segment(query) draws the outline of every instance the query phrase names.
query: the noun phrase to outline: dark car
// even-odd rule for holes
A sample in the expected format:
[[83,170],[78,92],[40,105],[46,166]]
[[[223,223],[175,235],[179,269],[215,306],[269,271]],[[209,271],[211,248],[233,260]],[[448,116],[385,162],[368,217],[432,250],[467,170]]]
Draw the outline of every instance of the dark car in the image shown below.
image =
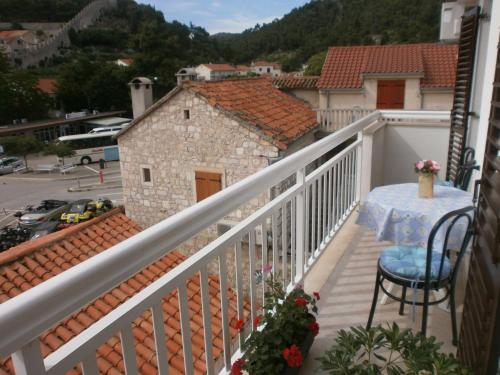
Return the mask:
[[62,212],[63,212],[69,207],[69,203],[67,201],[55,200],[44,200],[37,206],[29,206],[24,210],[15,214],[19,219],[19,226],[23,228],[32,228],[36,226],[42,222],[51,221],[58,221]]

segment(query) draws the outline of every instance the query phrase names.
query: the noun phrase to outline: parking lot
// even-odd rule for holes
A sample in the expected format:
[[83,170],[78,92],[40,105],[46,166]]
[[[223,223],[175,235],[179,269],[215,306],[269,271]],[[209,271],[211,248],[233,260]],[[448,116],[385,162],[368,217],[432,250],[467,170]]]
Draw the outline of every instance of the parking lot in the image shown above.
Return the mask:
[[[0,228],[8,224],[15,223],[14,212],[28,205],[35,205],[46,199],[66,200],[70,201],[85,198],[94,199],[100,197],[109,198],[117,204],[121,204],[123,200],[122,195],[121,178],[119,166],[119,162],[108,162],[103,172],[104,184],[99,183],[99,165],[79,166],[69,174],[64,175],[58,172],[48,173],[37,173],[9,174],[0,176]],[[30,166],[34,167],[39,164],[43,164],[54,161],[50,157],[42,156],[38,158],[30,158],[28,162]],[[69,188],[77,191],[68,191]]]

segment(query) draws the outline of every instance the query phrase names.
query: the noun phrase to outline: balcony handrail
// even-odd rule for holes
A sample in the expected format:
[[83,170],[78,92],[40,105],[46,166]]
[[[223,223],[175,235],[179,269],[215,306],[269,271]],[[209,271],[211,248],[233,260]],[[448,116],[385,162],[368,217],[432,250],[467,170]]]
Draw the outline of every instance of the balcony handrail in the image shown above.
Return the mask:
[[[0,356],[7,356],[36,339],[49,328],[135,274],[168,252],[233,211],[248,201],[297,172],[332,149],[364,130],[368,126],[381,119],[394,117],[414,119],[449,119],[449,112],[443,111],[376,111],[341,130],[236,183],[206,199],[176,214],[95,256],[5,302],[0,305]],[[194,261],[203,254],[195,254],[190,259]]]

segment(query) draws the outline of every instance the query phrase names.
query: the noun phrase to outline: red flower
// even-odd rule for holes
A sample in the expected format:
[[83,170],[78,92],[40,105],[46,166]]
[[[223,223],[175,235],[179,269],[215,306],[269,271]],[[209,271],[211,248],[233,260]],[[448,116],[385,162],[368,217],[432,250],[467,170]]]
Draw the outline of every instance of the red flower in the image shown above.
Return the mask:
[[319,292],[313,292],[313,295],[316,300],[320,300],[320,296]]
[[242,331],[244,327],[245,324],[243,320],[239,319],[238,321],[237,319],[235,326],[238,331]]
[[253,324],[254,328],[257,328],[258,327],[260,322],[262,318],[262,316],[258,316],[254,318]]
[[293,345],[289,348],[285,348],[282,353],[285,360],[286,360],[289,367],[300,367],[302,363],[303,359],[302,354],[299,349],[296,345]]
[[319,332],[319,325],[316,321],[313,321],[308,325],[308,329],[312,332],[314,336],[317,336]]
[[295,304],[298,306],[305,307],[307,305],[307,301],[302,297],[297,297],[295,300]]
[[242,357],[234,362],[231,368],[231,375],[242,375],[242,366],[246,363],[244,359]]

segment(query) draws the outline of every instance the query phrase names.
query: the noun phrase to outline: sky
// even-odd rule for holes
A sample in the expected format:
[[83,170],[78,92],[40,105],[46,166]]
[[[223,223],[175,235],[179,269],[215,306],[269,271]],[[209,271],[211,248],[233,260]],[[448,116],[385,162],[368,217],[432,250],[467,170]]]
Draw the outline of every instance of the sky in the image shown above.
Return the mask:
[[248,28],[254,27],[258,22],[259,24],[272,22],[276,18],[280,18],[294,8],[308,2],[308,0],[135,0],[141,3],[149,4],[162,11],[168,21],[177,20],[188,25],[191,21],[194,25],[203,27],[211,34],[222,32],[240,32]]

